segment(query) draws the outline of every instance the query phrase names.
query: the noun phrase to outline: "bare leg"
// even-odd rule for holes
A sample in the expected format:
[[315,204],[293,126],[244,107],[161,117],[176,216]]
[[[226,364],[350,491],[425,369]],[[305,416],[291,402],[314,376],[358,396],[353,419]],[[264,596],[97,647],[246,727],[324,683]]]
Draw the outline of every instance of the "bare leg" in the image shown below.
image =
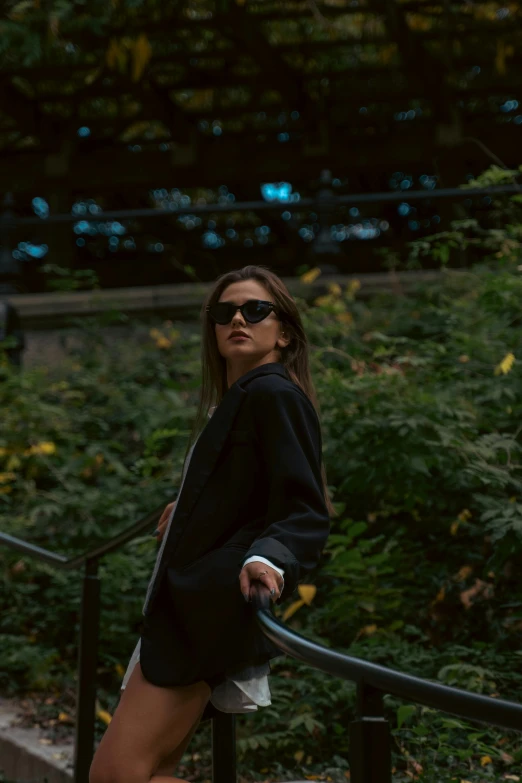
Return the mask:
[[211,694],[208,684],[203,681],[187,686],[165,688],[154,686],[144,678],[139,662],[132,673],[112,719],[97,749],[90,771],[90,783],[180,783],[180,779],[172,777],[167,770],[172,758],[177,764],[175,753],[181,749],[182,754],[198,724]]

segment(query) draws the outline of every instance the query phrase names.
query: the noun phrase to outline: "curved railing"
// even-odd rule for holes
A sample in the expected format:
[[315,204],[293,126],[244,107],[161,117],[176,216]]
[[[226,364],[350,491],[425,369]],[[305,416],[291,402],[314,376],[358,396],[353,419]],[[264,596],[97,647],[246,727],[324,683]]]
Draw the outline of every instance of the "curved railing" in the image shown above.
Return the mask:
[[[250,589],[257,622],[264,635],[285,653],[333,676],[352,681],[357,684],[356,719],[350,723],[350,770],[352,783],[391,783],[391,747],[389,722],[384,718],[383,695],[389,694],[472,720],[522,732],[522,705],[450,687],[343,654],[320,645],[289,629],[271,614],[268,589],[260,583],[254,583]],[[71,570],[84,567],[83,591],[80,613],[80,631],[74,772],[75,783],[87,783],[94,747],[96,684],[100,606],[100,585],[97,571],[99,559],[117,549],[157,523],[165,507],[161,506],[118,535],[91,551],[70,559],[4,533],[0,533],[0,544],[62,569]],[[235,714],[221,713],[212,719],[212,741],[213,783],[233,783],[236,779]]]

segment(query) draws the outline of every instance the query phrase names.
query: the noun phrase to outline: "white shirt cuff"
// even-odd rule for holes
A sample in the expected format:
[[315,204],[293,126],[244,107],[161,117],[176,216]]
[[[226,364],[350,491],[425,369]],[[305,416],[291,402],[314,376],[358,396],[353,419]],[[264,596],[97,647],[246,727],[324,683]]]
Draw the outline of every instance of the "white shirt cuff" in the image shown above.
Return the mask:
[[268,565],[280,574],[284,582],[284,570],[276,566],[269,560],[261,556],[252,556],[243,562],[243,566],[251,562],[257,561],[262,562],[267,565]]

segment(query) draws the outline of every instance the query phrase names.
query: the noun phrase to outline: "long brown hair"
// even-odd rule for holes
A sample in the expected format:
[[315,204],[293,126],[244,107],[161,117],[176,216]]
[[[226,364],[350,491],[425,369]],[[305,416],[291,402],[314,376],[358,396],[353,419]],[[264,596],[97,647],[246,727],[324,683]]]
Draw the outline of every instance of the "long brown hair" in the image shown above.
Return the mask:
[[[237,270],[228,272],[218,277],[206,297],[200,313],[202,324],[202,347],[201,351],[202,371],[202,381],[199,402],[185,457],[185,460],[197,436],[205,426],[210,408],[219,404],[227,389],[226,361],[219,352],[215,332],[214,324],[205,308],[219,301],[221,294],[230,284],[251,279],[256,280],[267,289],[281,319],[284,323],[285,336],[290,337],[290,343],[285,347],[280,349],[281,362],[285,367],[291,380],[298,385],[310,400],[319,415],[320,409],[310,372],[308,342],[296,303],[280,278],[267,267],[259,265],[249,265]],[[337,516],[328,493],[326,473],[324,463],[321,457],[321,472],[324,497],[328,512],[331,517]]]

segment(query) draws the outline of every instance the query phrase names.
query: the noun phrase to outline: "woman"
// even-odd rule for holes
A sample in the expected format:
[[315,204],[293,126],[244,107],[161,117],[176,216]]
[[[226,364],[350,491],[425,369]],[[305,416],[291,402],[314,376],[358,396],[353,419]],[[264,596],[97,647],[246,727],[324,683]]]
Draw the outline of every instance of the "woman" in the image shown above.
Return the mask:
[[250,588],[255,579],[267,586],[273,601],[290,596],[300,581],[316,566],[329,533],[329,517],[336,514],[328,497],[322,456],[321,433],[309,369],[307,340],[296,305],[282,281],[264,266],[248,266],[218,277],[203,305],[202,388],[192,439],[200,432],[193,445],[189,445],[178,499],[166,507],[157,529],[161,545],[143,609],[145,626],[122,685],[123,693],[112,720],[98,748],[91,768],[90,783],[177,783],[172,775],[200,721],[221,711],[246,712],[271,703],[268,685],[269,660],[283,653],[260,632],[250,600]]

